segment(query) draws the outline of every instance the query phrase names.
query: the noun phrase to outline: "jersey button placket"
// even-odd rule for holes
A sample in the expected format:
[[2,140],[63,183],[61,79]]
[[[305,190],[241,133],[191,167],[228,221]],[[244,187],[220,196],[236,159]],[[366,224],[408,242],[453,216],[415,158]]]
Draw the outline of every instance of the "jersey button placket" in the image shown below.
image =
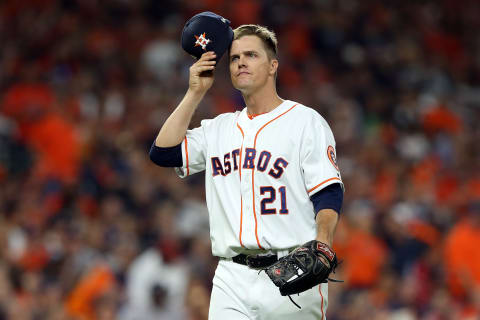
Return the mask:
[[249,211],[250,211],[252,206],[251,205],[252,198],[251,197],[251,169],[244,169],[244,173],[242,177],[242,194],[243,198],[245,201],[245,208]]
[[246,168],[244,167],[246,154],[246,150],[253,147],[253,141],[252,136],[248,133],[252,130],[247,129],[245,133],[244,142],[244,147],[243,152],[244,156],[240,165],[242,166],[242,177],[241,186],[243,202],[245,210],[244,214],[245,222],[246,222],[245,229],[245,239],[250,238],[254,231],[254,227],[252,215],[253,214],[252,201],[252,169]]

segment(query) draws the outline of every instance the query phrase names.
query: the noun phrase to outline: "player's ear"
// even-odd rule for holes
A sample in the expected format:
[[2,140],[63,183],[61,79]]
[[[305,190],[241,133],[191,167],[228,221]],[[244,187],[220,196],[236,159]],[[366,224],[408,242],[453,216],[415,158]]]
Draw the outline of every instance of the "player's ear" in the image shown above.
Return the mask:
[[269,73],[272,75],[275,75],[277,71],[278,67],[278,60],[274,58],[273,57],[270,61],[270,69]]

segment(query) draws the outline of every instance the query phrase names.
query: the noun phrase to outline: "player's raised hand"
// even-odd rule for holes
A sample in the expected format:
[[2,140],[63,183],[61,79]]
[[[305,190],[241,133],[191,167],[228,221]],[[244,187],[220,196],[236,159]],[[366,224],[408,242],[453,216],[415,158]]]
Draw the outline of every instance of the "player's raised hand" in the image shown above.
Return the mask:
[[212,86],[214,79],[213,71],[217,62],[214,60],[216,57],[215,52],[211,51],[203,54],[198,61],[193,64],[190,68],[189,85],[189,90],[193,91],[196,93],[204,94]]

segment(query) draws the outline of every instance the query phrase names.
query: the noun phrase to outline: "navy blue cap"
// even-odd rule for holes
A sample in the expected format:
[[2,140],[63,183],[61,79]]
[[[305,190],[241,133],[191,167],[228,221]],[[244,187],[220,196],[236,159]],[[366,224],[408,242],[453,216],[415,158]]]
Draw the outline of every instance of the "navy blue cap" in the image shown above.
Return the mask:
[[203,12],[194,16],[186,22],[182,32],[181,43],[184,50],[189,54],[198,59],[200,58],[202,54],[208,51],[214,51],[216,54],[216,60],[219,61],[222,56],[230,46],[233,40],[233,31],[230,25],[230,21],[212,12]]

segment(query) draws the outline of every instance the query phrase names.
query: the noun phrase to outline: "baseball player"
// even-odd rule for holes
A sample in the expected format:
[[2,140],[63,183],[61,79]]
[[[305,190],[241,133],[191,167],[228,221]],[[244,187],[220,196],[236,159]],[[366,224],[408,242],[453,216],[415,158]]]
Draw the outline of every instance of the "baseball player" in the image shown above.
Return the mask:
[[[275,33],[259,25],[243,25],[234,30],[234,35],[228,55],[231,80],[234,87],[242,93],[246,106],[242,111],[222,114],[213,119],[203,120],[198,128],[187,130],[193,114],[214,81],[214,74],[204,72],[215,70],[217,54],[207,50],[190,68],[189,87],[183,99],[163,125],[150,151],[151,160],[163,167],[174,167],[180,178],[204,171],[213,255],[221,257],[214,277],[210,304],[209,319],[325,319],[328,297],[327,277],[336,265],[336,257],[331,249],[334,233],[343,199],[343,186],[335,154],[335,141],[329,125],[316,111],[297,102],[279,98],[276,89],[276,76],[279,64],[277,57],[277,42]],[[291,294],[298,307],[287,299]],[[320,277],[317,270],[325,270]],[[209,36],[201,33],[206,40]]]

